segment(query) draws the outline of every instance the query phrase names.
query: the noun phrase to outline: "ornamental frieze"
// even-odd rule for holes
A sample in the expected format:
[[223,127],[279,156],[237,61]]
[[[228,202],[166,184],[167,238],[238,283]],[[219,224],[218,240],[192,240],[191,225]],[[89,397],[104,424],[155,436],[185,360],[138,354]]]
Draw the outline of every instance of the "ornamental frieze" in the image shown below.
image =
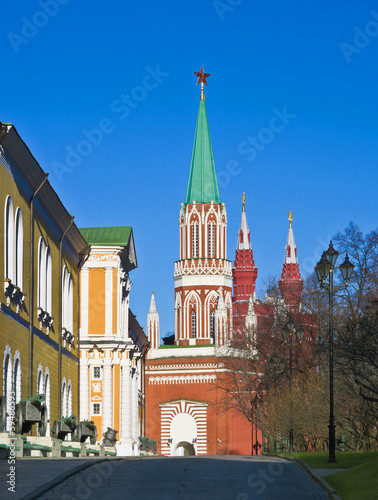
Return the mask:
[[107,254],[92,254],[88,257],[88,261],[93,261],[100,262],[104,261],[105,262],[118,262],[118,257],[117,255]]
[[197,260],[187,260],[175,262],[175,267],[174,276],[176,277],[186,275],[197,275],[201,274],[212,275],[223,275],[232,277],[232,270],[230,261],[218,261],[215,259],[210,260],[206,259],[205,260],[199,259]]

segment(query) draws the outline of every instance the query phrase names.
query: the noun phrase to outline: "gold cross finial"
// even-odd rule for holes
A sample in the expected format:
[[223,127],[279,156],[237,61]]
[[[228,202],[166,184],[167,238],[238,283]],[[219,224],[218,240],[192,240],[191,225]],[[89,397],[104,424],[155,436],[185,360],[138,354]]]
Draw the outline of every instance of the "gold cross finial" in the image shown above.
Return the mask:
[[292,228],[293,214],[291,210],[288,212],[289,222],[289,227]]
[[242,198],[242,211],[245,212],[245,193],[243,193]]

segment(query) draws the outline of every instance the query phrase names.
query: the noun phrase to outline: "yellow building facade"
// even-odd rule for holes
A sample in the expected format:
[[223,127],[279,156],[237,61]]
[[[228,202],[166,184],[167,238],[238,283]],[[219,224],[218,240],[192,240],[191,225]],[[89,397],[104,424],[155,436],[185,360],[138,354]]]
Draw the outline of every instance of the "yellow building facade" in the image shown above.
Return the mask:
[[118,455],[139,455],[139,436],[144,435],[144,359],[148,346],[148,340],[129,308],[129,294],[131,286],[129,272],[137,266],[132,227],[81,228],[80,231],[90,247],[88,256],[82,266],[80,273],[80,320],[80,414],[82,419],[94,420],[98,430],[98,440],[109,428],[117,430],[117,447]]
[[[0,123],[0,212],[0,233],[2,237],[0,255],[0,270],[4,287],[0,291],[0,356],[3,368],[0,374],[0,390],[3,397],[1,411],[9,414],[11,404],[32,395],[45,394],[48,419],[47,436],[54,420],[73,414],[78,415],[78,373],[79,369],[78,324],[79,265],[86,252],[87,245],[64,206],[49,183],[45,174],[12,124]],[[5,420],[5,431],[10,427],[9,416]]]

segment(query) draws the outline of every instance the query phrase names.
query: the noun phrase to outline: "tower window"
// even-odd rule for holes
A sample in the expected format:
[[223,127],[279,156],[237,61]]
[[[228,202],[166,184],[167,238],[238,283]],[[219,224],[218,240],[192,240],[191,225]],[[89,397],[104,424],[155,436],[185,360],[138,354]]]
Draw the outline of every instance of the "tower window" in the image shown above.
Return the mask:
[[100,415],[100,404],[98,403],[93,403],[93,415]]
[[199,223],[195,222],[192,227],[192,257],[198,257],[198,224]]
[[94,368],[93,366],[93,378],[96,379],[100,379],[101,375],[101,368],[99,366],[95,366]]
[[214,257],[215,255],[215,225],[213,221],[212,220],[209,224],[209,257]]
[[195,311],[192,311],[191,320],[192,325],[191,332],[191,337],[194,338],[196,337],[196,315]]
[[210,315],[210,333],[212,338],[216,337],[215,336],[215,311],[213,310]]

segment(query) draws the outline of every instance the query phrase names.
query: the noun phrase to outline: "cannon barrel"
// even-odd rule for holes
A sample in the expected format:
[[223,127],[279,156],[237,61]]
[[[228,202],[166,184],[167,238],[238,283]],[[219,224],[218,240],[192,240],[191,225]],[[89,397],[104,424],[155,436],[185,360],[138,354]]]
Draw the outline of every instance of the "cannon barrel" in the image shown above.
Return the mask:
[[84,420],[85,421],[80,421],[80,424],[82,424],[86,426],[93,426],[95,425],[94,421]]
[[76,423],[76,415],[71,415],[68,417],[66,417],[60,420],[63,422],[64,422],[64,423],[69,425],[71,423]]
[[20,402],[26,402],[28,401],[32,403],[43,403],[45,400],[45,396],[44,394],[40,394],[35,396],[30,396],[27,398],[20,400]]

